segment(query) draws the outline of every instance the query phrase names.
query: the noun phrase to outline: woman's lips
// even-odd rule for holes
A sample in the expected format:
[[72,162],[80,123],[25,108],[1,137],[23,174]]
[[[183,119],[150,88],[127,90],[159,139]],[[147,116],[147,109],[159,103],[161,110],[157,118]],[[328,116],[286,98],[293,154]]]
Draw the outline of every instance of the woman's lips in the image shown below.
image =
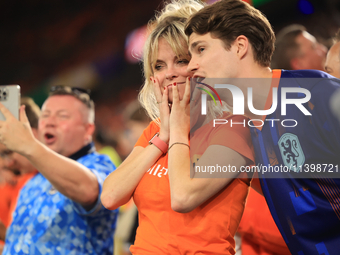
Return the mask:
[[[180,84],[184,84],[187,82],[175,82],[177,86],[178,85]],[[169,88],[173,86],[173,83],[170,84],[165,87],[168,87]]]

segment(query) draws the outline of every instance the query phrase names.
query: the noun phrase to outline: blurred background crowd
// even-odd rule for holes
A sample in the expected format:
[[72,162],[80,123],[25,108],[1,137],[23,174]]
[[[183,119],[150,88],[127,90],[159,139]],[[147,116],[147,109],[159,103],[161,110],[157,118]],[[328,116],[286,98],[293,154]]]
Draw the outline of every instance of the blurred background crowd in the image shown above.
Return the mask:
[[[136,141],[150,121],[137,101],[138,93],[143,83],[143,75],[140,60],[145,39],[147,35],[147,23],[154,15],[155,10],[160,10],[163,6],[163,0],[132,0],[128,1],[108,0],[52,0],[48,1],[36,0],[14,0],[0,2],[2,16],[0,44],[0,85],[17,84],[21,85],[21,94],[32,98],[40,107],[48,95],[50,87],[57,85],[63,85],[88,89],[92,91],[91,96],[95,103],[96,129],[95,140],[97,149],[112,156],[117,165],[130,153]],[[336,0],[246,0],[266,15],[276,33],[288,25],[300,24],[319,41],[313,46],[321,60],[305,59],[309,63],[323,63],[314,69],[323,69],[327,50],[333,45],[333,38],[340,26],[340,1]],[[119,231],[119,226],[117,230],[118,237],[125,240],[129,239],[129,231]],[[128,219],[129,229],[133,228],[131,219],[136,216],[134,209]],[[291,66],[290,69],[313,69],[306,66]],[[1,175],[0,182],[6,181],[7,176]],[[279,64],[275,68],[288,68]],[[210,4],[216,1],[205,1]]]
[[[0,78],[1,84],[20,84],[22,95],[32,97],[40,107],[47,96],[50,87],[54,85],[65,85],[92,89],[92,96],[96,106],[96,124],[103,136],[113,144],[123,160],[128,155],[134,143],[130,136],[131,131],[126,124],[127,106],[136,99],[143,80],[141,69],[140,58],[147,30],[146,25],[149,19],[153,17],[155,10],[161,10],[163,2],[159,0],[132,0],[128,1],[108,0],[54,0],[50,1],[35,0],[15,1],[1,1],[0,6],[2,14],[0,45],[0,55],[2,60],[0,64]],[[306,27],[307,31],[316,37],[318,41],[329,48],[332,43],[332,38],[340,25],[340,1],[333,0],[247,0],[266,15],[273,27],[275,32],[292,23],[297,23]]]

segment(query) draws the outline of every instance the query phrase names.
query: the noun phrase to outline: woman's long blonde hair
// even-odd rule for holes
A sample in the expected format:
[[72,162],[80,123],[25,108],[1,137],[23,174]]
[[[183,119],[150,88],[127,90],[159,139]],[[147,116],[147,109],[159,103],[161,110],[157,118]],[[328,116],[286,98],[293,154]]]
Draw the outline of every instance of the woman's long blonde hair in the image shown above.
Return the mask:
[[168,42],[172,49],[178,57],[187,55],[187,48],[182,46],[187,45],[188,39],[184,32],[185,25],[188,18],[193,14],[202,9],[205,5],[201,2],[193,0],[174,0],[166,5],[162,11],[156,14],[155,18],[149,22],[148,26],[150,33],[145,43],[143,55],[143,65],[145,82],[139,94],[139,99],[142,105],[146,110],[151,119],[155,121],[159,124],[159,109],[157,105],[156,98],[154,94],[153,85],[149,78],[155,74],[153,74],[153,65],[157,57],[158,49],[158,43],[161,38],[166,40]]

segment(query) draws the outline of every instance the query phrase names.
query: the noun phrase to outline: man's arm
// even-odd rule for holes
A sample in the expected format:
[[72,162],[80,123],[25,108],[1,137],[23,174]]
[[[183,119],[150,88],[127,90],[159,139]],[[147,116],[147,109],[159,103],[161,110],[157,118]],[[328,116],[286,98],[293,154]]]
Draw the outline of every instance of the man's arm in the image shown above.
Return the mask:
[[81,164],[73,160],[58,154],[45,146],[43,144],[36,140],[31,151],[25,155],[40,173],[61,193],[75,202],[79,203],[86,209],[91,209],[96,202],[99,194],[99,187],[97,177],[87,168]]
[[99,194],[99,187],[97,177],[88,168],[75,161],[58,154],[47,147],[37,140],[33,135],[23,106],[20,109],[20,122],[0,103],[0,110],[6,118],[6,121],[0,121],[0,142],[6,145],[8,149],[19,153],[29,159],[32,164],[58,191],[72,200],[80,204],[87,210],[91,209],[96,202]]

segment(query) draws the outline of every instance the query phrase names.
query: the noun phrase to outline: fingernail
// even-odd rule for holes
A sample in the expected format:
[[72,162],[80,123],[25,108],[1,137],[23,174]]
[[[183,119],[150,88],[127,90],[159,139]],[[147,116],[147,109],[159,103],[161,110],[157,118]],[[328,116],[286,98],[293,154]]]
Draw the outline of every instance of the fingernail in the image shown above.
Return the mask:
[[174,81],[173,86],[176,86],[176,82],[175,83]]
[[191,79],[191,77],[189,77],[189,82]]
[[157,80],[153,80],[154,84],[156,81]]
[[164,90],[166,90],[166,87],[164,87]]
[[150,78],[150,81],[152,81],[152,78]]

